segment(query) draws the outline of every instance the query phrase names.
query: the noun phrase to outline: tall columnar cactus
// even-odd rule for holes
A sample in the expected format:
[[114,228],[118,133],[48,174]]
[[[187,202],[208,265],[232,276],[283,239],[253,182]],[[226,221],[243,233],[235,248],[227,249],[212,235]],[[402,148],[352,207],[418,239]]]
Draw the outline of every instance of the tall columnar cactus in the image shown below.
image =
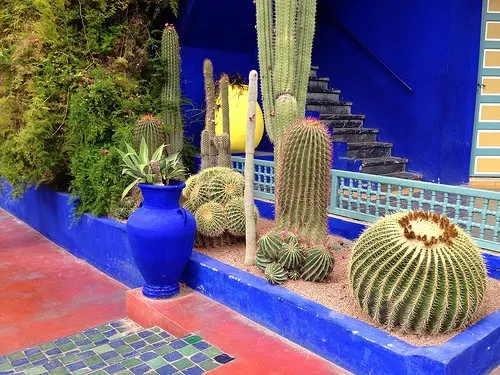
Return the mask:
[[217,165],[217,151],[213,141],[215,137],[215,108],[216,104],[215,87],[213,76],[213,67],[212,63],[209,59],[205,59],[204,62],[203,67],[205,90],[206,113],[205,116],[205,127],[201,135],[201,151],[202,159],[201,170],[213,167]]
[[246,248],[244,262],[245,265],[251,265],[255,264],[256,252],[256,227],[253,218],[254,192],[254,161],[255,139],[255,130],[258,82],[258,74],[254,69],[249,75],[247,121],[245,155],[245,188],[244,192],[246,225]]
[[257,27],[259,58],[262,91],[266,129],[271,140],[278,146],[286,129],[298,118],[304,116],[306,103],[307,87],[310,71],[312,47],[315,28],[316,0],[256,0]]
[[436,333],[449,331],[462,328],[471,322],[483,301],[486,287],[486,270],[479,250],[469,236],[446,217],[433,213],[417,211],[415,212],[402,212],[380,219],[362,234],[353,246],[349,266],[349,275],[354,294],[363,310],[367,312],[375,322],[391,329],[399,326],[405,331]]
[[299,233],[313,243],[321,243],[325,241],[327,234],[327,213],[330,197],[331,171],[330,173],[332,155],[331,148],[331,139],[326,127],[321,121],[310,118],[304,118],[296,121],[287,131],[281,144],[278,160],[276,183],[276,221],[279,228]]
[[163,122],[158,118],[151,114],[147,114],[142,117],[136,121],[133,132],[134,140],[135,147],[138,149],[140,145],[142,138],[144,138],[147,145],[151,157],[152,153],[159,147],[163,144],[166,143],[166,139]]
[[169,155],[178,153],[182,150],[184,141],[183,134],[184,131],[180,103],[181,99],[180,82],[180,51],[178,35],[173,25],[166,24],[162,35],[161,54],[165,77],[165,82],[162,89],[162,104],[164,116],[164,121],[167,131],[169,139],[167,149]]
[[230,135],[229,105],[229,99],[228,95],[229,87],[229,79],[227,75],[223,75],[219,82],[219,91],[221,99],[221,107],[222,117],[223,133],[220,135],[216,135],[214,139],[214,143],[217,149],[218,157],[218,165],[222,167],[232,168],[231,154]]

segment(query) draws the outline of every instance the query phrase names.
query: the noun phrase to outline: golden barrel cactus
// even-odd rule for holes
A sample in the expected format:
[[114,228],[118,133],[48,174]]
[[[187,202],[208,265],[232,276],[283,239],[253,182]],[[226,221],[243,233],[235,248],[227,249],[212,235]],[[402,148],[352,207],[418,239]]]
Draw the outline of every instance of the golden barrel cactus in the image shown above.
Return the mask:
[[417,211],[397,213],[383,218],[375,223],[361,235],[352,248],[349,270],[349,275],[354,295],[363,310],[377,323],[389,329],[400,327],[404,331],[423,333],[447,332],[467,326],[474,317],[484,299],[487,273],[480,253],[476,245],[468,235],[446,217],[433,213]]

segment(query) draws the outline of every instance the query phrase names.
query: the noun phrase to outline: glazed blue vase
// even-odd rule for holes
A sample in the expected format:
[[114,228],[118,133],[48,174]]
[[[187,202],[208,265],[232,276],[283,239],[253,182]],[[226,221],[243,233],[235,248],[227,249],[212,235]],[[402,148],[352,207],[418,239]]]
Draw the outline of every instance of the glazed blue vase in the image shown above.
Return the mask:
[[171,298],[179,293],[179,280],[192,252],[196,230],[196,222],[192,214],[180,206],[180,199],[182,190],[186,185],[181,181],[171,181],[171,185],[163,186],[139,184],[143,197],[143,205],[131,215],[127,222],[127,233],[134,259],[146,283],[143,289],[143,294],[147,297],[157,299]]

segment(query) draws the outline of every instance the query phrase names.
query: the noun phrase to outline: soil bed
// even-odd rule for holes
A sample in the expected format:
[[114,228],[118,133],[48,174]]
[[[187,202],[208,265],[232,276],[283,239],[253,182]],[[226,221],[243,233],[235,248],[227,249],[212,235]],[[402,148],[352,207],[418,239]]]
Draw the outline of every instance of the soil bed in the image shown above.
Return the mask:
[[[349,259],[349,245],[345,245],[341,251],[335,253],[335,269],[325,282],[319,283],[306,282],[301,280],[288,280],[283,286],[292,291],[336,311],[363,321],[376,327],[370,320],[369,316],[363,313],[352,296],[347,273],[347,266]],[[244,242],[236,245],[208,249],[196,248],[198,252],[205,254],[225,263],[248,272],[264,279],[263,273],[255,266],[243,266],[245,247]],[[478,313],[474,323],[500,308],[500,281],[488,277],[485,300]],[[452,333],[423,336],[405,333],[394,329],[390,334],[416,346],[429,346],[442,344],[460,332],[456,331]],[[257,227],[259,235],[264,233],[273,228],[274,222],[260,218]],[[331,237],[343,241],[341,237]]]

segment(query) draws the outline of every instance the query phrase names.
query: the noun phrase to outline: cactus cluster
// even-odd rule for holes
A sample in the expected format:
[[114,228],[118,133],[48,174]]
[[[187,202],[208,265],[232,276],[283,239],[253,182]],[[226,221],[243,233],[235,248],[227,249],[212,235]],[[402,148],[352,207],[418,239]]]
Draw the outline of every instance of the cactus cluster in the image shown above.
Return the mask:
[[331,181],[331,163],[332,153],[331,138],[325,125],[319,120],[311,118],[304,118],[296,121],[287,131],[281,144],[276,173],[276,222],[279,229],[296,232],[313,243],[323,243],[327,235],[327,216],[330,197]]
[[299,236],[291,232],[282,232],[273,230],[260,237],[258,244],[258,250],[256,254],[256,266],[263,272],[270,283],[275,284],[282,284],[288,279],[296,280],[301,278],[305,281],[320,282],[324,280],[333,271],[334,263],[334,257],[331,251],[323,245],[318,245],[310,247],[302,245]]
[[149,157],[151,157],[153,152],[158,149],[161,145],[166,144],[166,135],[164,129],[164,125],[162,121],[154,115],[150,114],[147,114],[137,120],[134,127],[133,133],[134,141],[134,145],[136,149],[139,149],[142,138],[144,139],[148,147],[149,153]]
[[266,130],[273,143],[278,146],[285,131],[297,118],[304,117],[308,82],[310,71],[312,47],[315,29],[316,0],[256,0],[256,12],[259,61]]
[[201,134],[201,155],[202,159],[201,170],[216,166],[232,168],[231,153],[230,131],[229,110],[229,100],[228,96],[229,86],[229,79],[227,75],[223,75],[219,81],[219,91],[222,116],[223,133],[220,135],[215,135],[215,122],[216,98],[215,85],[213,75],[213,67],[212,63],[209,59],[205,59],[203,67],[205,86],[205,98],[206,104],[205,127]]
[[405,332],[428,333],[447,332],[467,326],[474,317],[484,298],[487,274],[480,252],[470,237],[460,228],[452,223],[447,217],[432,213],[417,211],[413,212],[400,212],[381,219],[375,223],[362,234],[353,246],[349,266],[349,275],[354,295],[362,309],[377,323],[390,330],[399,327]]
[[[198,246],[213,246],[217,244],[226,244],[238,241],[244,238],[246,229],[245,204],[243,195],[245,182],[243,176],[229,168],[219,167],[208,168],[189,178],[183,191],[183,207],[193,213],[197,221]],[[253,204],[254,214],[254,222],[256,222],[259,216],[257,208]]]

